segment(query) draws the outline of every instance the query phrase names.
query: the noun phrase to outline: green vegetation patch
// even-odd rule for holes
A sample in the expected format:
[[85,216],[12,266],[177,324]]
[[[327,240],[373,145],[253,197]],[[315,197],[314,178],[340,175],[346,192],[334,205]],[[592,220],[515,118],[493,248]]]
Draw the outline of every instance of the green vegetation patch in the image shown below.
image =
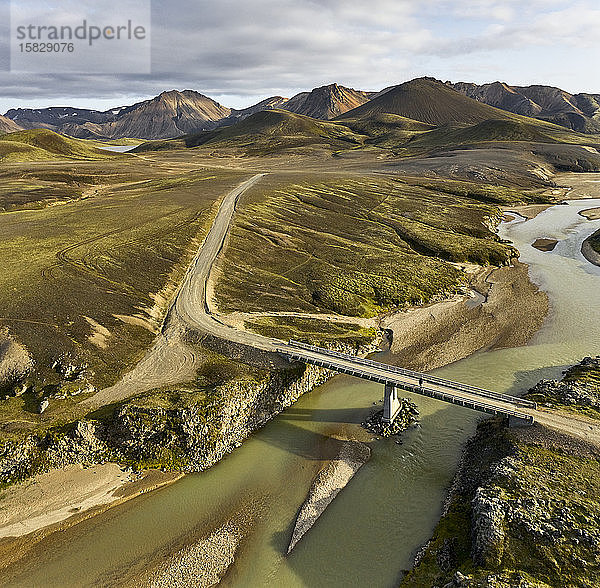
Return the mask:
[[219,308],[225,312],[238,310],[246,312],[276,311],[331,312],[351,316],[372,316],[387,310],[430,301],[439,294],[453,291],[461,285],[463,273],[450,262],[465,262],[500,265],[507,263],[515,252],[511,247],[501,242],[489,227],[499,219],[499,209],[493,204],[456,193],[416,185],[395,179],[363,176],[316,178],[310,176],[288,177],[272,174],[244,195],[233,225],[221,272],[228,278],[219,280],[216,291]]
[[[249,174],[224,170],[203,170],[186,174],[167,167],[148,168],[149,182],[142,181],[140,160],[133,158],[120,164],[125,170],[129,162],[133,168],[118,178],[129,175],[134,181],[116,183],[95,196],[74,202],[67,206],[55,206],[0,215],[0,322],[33,356],[35,368],[29,379],[34,391],[2,404],[2,420],[12,430],[27,430],[61,421],[78,410],[72,409],[87,393],[72,394],[72,388],[105,387],[115,382],[121,374],[137,362],[153,340],[169,300],[199,244],[212,222],[219,199]],[[37,414],[36,401],[47,392],[65,399],[55,401],[43,415]],[[56,364],[57,359],[82,367],[72,382]],[[53,167],[57,174],[68,174],[74,164]],[[101,174],[105,163],[94,163],[96,173]],[[90,164],[84,163],[82,168],[89,172]],[[106,170],[114,171],[111,162]]]
[[94,160],[113,159],[117,157],[123,157],[118,154],[99,149],[89,142],[64,136],[46,129],[34,129],[3,135],[0,139],[0,162],[4,163],[11,162],[38,161],[52,159],[61,159]]
[[334,341],[350,341],[359,345],[364,345],[373,341],[376,336],[376,329],[363,327],[354,323],[344,322],[335,322],[328,320],[298,317],[262,317],[243,322],[245,328],[267,337],[271,337],[283,340],[298,339],[315,344]]

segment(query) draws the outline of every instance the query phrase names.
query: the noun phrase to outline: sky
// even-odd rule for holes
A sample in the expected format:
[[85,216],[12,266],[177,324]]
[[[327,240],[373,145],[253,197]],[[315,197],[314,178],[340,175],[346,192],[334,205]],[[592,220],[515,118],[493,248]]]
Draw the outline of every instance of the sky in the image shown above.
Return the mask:
[[[10,10],[9,0],[0,0],[0,113],[10,108],[64,105],[101,109],[133,103],[170,89],[194,89],[230,107],[241,108],[273,95],[291,96],[296,93],[334,82],[370,92],[425,75],[445,80],[485,83],[500,80],[515,85],[543,84],[561,87],[570,92],[600,93],[600,72],[596,65],[600,56],[600,2],[593,0],[261,0],[151,0],[151,73],[93,73],[104,58],[102,51],[90,52],[87,73],[19,73],[9,71],[9,18],[2,18],[2,10]],[[13,8],[54,10],[53,5],[69,6],[64,0],[12,0]],[[104,0],[94,0],[100,7]]]

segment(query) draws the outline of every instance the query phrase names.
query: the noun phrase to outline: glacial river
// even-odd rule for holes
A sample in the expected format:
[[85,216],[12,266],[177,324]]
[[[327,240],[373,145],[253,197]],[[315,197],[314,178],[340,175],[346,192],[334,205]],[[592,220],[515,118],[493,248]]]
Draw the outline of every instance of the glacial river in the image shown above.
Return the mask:
[[[413,397],[421,412],[421,426],[407,433],[401,446],[390,439],[372,443],[373,457],[341,493],[289,556],[285,556],[295,517],[319,465],[317,458],[330,431],[342,428],[351,433],[382,396],[382,386],[345,377],[338,377],[301,399],[217,465],[203,474],[188,476],[168,488],[133,500],[48,539],[22,567],[17,585],[28,586],[114,585],[187,541],[221,525],[236,512],[255,513],[244,518],[251,529],[224,581],[225,586],[345,587],[354,586],[389,587],[397,585],[403,571],[411,567],[416,549],[428,540],[437,521],[465,441],[474,433],[480,414],[426,398]],[[511,240],[521,252],[521,260],[529,265],[531,278],[549,294],[551,309],[545,324],[527,347],[479,353],[437,371],[442,376],[503,392],[520,394],[540,379],[559,377],[566,366],[577,362],[587,355],[600,354],[600,268],[591,265],[580,255],[581,242],[600,226],[600,221],[587,221],[577,212],[600,205],[600,198],[554,206],[528,222],[521,218],[501,226],[501,236]],[[539,236],[560,240],[553,252],[542,252],[530,246]]]

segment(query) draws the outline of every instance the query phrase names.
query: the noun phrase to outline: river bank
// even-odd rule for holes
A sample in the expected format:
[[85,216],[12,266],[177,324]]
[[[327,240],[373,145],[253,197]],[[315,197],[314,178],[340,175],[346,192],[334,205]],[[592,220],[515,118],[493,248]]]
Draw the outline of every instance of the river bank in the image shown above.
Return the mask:
[[582,245],[581,251],[584,257],[591,263],[597,266],[600,266],[600,254],[597,249],[597,245],[596,247],[593,246],[593,242],[596,243],[600,242],[600,230],[590,236],[584,241]]
[[108,509],[173,483],[182,477],[182,473],[151,470],[144,472],[134,472],[115,463],[106,463],[87,467],[77,464],[37,475],[26,483],[9,487],[2,492],[0,503],[0,557],[3,568],[26,556],[31,549],[51,534],[62,531],[92,517],[99,515]]
[[[416,567],[403,580],[401,587],[436,586],[474,588],[488,586],[596,586],[599,580],[600,520],[597,515],[600,502],[600,446],[539,426],[509,429],[497,419],[480,424],[475,437],[468,442],[459,470],[455,478],[445,510],[430,542],[418,556]],[[598,419],[600,384],[600,358],[589,358],[569,369],[561,381],[543,380],[530,390],[528,397],[545,405]]]
[[542,325],[548,311],[548,298],[529,278],[527,265],[516,261],[512,267],[476,269],[470,276],[470,287],[481,296],[480,300],[469,296],[460,296],[429,306],[417,308],[390,316],[382,321],[382,327],[389,329],[394,333],[391,347],[394,363],[422,371],[429,371],[460,360],[478,351],[525,345]]

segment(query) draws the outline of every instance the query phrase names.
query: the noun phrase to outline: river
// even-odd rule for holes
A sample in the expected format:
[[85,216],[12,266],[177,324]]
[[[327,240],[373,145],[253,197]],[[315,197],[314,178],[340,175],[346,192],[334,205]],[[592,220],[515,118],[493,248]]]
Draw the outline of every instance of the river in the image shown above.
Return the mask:
[[[193,538],[221,525],[234,513],[244,511],[249,533],[222,584],[226,586],[344,587],[349,585],[379,587],[396,586],[404,570],[411,567],[415,550],[429,538],[438,519],[464,443],[472,435],[481,414],[422,397],[413,397],[421,412],[421,426],[408,432],[400,445],[389,439],[372,442],[373,457],[328,508],[290,556],[284,556],[296,515],[319,465],[318,459],[330,431],[344,429],[351,434],[382,395],[382,386],[340,376],[305,396],[248,440],[243,446],[205,473],[189,476],[163,490],[136,499],[45,540],[20,567],[20,575],[10,585],[47,586],[115,585],[121,579],[135,577],[137,571]],[[577,212],[600,205],[600,198],[553,206],[530,221],[519,218],[500,227],[500,235],[514,242],[533,279],[548,293],[551,309],[544,325],[527,347],[478,353],[437,371],[442,376],[503,392],[519,394],[542,378],[559,377],[563,369],[589,355],[600,354],[600,268],[591,265],[580,253],[581,242],[599,227],[600,221],[587,221]],[[530,246],[539,236],[560,240],[553,252],[542,252]]]

